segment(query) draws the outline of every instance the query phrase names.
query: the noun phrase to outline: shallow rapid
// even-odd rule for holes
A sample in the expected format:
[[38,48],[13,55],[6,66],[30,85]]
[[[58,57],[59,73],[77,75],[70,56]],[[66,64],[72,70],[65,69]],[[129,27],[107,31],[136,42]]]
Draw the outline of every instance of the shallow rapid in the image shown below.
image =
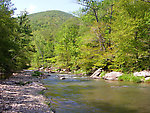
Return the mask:
[[[45,93],[45,97],[46,95],[51,101],[51,105],[53,106],[57,113],[149,113],[150,109],[150,85],[148,84],[138,84],[126,82],[111,81],[97,80],[90,79],[89,77],[80,77],[75,75],[59,74],[54,74],[49,77],[48,78],[43,80],[43,81],[48,89]],[[67,79],[61,80],[60,81],[60,77],[62,77],[62,76]]]

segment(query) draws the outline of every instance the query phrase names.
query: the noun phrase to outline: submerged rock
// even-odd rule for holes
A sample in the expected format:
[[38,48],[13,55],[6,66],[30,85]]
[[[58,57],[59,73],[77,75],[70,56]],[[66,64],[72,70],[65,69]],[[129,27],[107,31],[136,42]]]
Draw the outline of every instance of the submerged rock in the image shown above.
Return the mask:
[[60,77],[61,80],[67,79],[64,77]]

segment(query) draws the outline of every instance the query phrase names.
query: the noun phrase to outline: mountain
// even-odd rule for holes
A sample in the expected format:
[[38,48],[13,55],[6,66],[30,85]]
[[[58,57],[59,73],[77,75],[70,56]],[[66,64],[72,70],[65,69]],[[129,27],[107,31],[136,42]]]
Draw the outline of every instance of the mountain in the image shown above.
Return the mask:
[[[56,44],[61,41],[63,37],[62,35],[62,31],[64,34],[65,30],[64,29],[68,30],[65,32],[69,34],[75,30],[77,26],[73,25],[77,23],[78,19],[78,18],[70,14],[60,11],[52,10],[54,11],[49,11],[32,14],[27,17],[29,18],[33,36],[31,44],[33,45],[34,52],[31,59],[31,63],[32,67],[39,67],[43,66],[47,67],[50,66],[56,62],[56,50],[57,46],[59,48],[61,47]],[[66,36],[69,38],[71,38],[70,35]],[[75,34],[78,34],[78,32],[74,34],[77,35]],[[71,34],[71,36],[74,36],[73,35]]]
[[53,31],[54,30],[55,30],[61,26],[64,22],[71,18],[74,18],[74,16],[70,14],[60,11],[56,10],[52,10],[52,11],[39,12],[39,13],[32,14],[28,16],[30,20],[31,27],[33,31],[44,29],[48,29]]

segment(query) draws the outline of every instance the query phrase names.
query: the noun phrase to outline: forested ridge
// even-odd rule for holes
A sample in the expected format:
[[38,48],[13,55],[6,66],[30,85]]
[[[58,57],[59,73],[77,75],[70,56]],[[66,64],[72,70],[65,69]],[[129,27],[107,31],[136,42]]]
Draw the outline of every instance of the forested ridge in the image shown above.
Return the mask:
[[28,15],[25,11],[17,18],[12,17],[14,10],[10,0],[0,1],[0,71],[12,71],[21,69],[29,67],[36,68],[43,67],[47,67],[56,69],[66,69],[73,72],[78,73],[90,74],[96,70],[96,69],[101,68],[106,71],[112,71],[131,72],[145,70],[149,70],[150,60],[150,46],[149,42],[150,40],[149,36],[150,24],[150,4],[148,0],[82,0],[78,0],[78,3],[84,6],[83,8],[76,13],[76,17],[66,13],[59,11],[49,11]]
[[71,18],[75,17],[74,16],[70,14],[60,11],[54,10],[50,11],[41,12],[29,15],[30,23],[31,27],[33,31],[44,29],[46,29],[53,30],[53,29],[57,30],[61,25],[62,24],[68,19]]

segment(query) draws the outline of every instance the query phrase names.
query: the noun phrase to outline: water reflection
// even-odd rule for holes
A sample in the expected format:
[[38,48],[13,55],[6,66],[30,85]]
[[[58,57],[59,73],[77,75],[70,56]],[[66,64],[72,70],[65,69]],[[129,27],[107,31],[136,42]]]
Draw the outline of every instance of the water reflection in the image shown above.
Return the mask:
[[71,77],[71,76],[64,80],[59,80],[59,78],[55,76],[53,76],[49,78],[44,80],[45,83],[48,90],[45,94],[48,97],[53,99],[53,102],[56,108],[56,112],[59,113],[149,113],[150,109],[149,107],[150,105],[150,86],[146,84],[138,84],[122,82],[111,82],[111,83],[107,81],[99,80],[98,81],[92,80],[86,77],[85,78]]

